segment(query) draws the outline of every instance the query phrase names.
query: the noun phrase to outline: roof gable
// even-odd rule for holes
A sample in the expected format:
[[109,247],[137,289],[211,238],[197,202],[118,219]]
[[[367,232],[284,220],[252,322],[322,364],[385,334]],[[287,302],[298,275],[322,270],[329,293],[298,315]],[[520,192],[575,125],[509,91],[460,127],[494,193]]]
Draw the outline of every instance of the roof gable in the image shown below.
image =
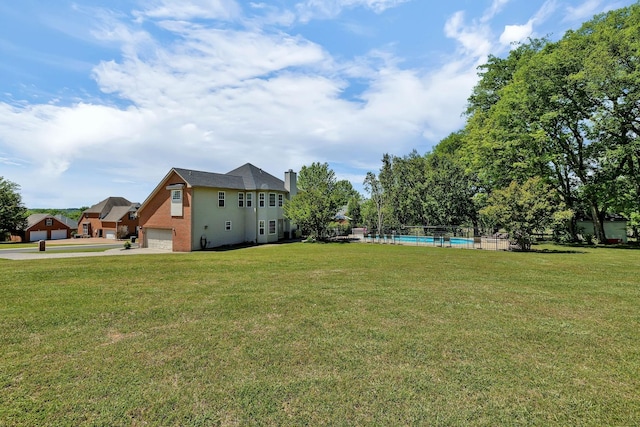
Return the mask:
[[125,198],[121,197],[109,197],[85,210],[82,214],[91,213],[95,213],[99,214],[99,217],[102,218],[106,216],[111,210],[115,206],[130,206],[133,204]]
[[36,213],[38,214],[33,214],[28,216],[27,219],[27,228],[29,228],[35,225],[43,220],[50,215],[45,213]]
[[[75,228],[75,224],[72,220],[73,225],[68,224],[57,217],[50,214],[42,213],[38,213],[36,214],[32,214],[27,217],[27,229],[31,228],[41,222],[47,218],[50,218],[58,223],[63,226],[69,228]],[[69,218],[63,217],[67,219]]]
[[245,190],[270,190],[286,192],[283,181],[249,163],[247,163],[227,173],[226,175],[241,177],[243,181]]

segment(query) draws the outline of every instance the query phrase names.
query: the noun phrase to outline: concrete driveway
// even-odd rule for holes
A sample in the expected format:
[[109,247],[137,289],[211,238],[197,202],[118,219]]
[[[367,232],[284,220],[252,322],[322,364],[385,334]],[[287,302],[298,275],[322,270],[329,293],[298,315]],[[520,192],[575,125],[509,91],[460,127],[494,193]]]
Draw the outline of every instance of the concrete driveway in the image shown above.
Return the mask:
[[[49,240],[51,241],[45,241],[45,252],[38,251],[37,242],[34,242],[34,249],[15,250],[10,247],[12,245],[0,246],[0,259],[19,260],[45,259],[62,258],[91,257],[122,255],[126,256],[147,254],[170,254],[174,252],[164,250],[144,248],[138,248],[137,244],[133,244],[131,249],[124,249],[124,241],[117,241],[100,238],[80,238],[76,239]],[[112,248],[99,252],[56,252],[55,248],[67,250],[83,246],[100,247],[101,245],[110,246]],[[52,250],[46,250],[48,248]]]

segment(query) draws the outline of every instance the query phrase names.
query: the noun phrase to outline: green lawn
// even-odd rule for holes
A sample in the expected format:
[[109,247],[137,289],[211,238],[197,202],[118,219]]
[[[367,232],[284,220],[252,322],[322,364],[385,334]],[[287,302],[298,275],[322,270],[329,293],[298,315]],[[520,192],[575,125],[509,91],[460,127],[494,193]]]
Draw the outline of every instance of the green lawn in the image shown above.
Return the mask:
[[119,425],[536,425],[627,426],[640,424],[640,250],[591,249],[573,253],[518,253],[364,244],[293,244],[191,254],[18,261],[0,260],[0,425],[110,426]]

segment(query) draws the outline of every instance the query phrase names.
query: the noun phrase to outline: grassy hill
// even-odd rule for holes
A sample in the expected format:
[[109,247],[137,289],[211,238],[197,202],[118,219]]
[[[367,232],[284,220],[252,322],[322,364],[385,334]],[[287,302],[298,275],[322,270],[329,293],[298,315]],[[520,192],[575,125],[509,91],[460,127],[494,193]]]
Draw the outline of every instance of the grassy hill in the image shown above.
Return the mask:
[[293,244],[249,248],[235,251],[164,255],[0,262],[0,425],[525,425],[637,425],[640,421],[640,250],[592,249],[574,252],[516,253],[357,244]]

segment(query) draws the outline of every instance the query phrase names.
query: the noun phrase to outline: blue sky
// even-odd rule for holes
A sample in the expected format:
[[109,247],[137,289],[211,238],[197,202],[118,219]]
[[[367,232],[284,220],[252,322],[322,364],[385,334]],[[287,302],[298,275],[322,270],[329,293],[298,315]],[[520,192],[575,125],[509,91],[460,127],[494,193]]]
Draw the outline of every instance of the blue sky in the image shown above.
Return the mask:
[[491,54],[504,57],[515,42],[545,35],[554,40],[598,13],[632,4],[635,0],[452,0],[446,2],[419,0],[274,0],[262,1],[210,0],[24,0],[0,4],[0,175],[20,185],[23,201],[27,207],[65,208],[92,205],[109,196],[121,196],[141,203],[172,166],[224,173],[249,161],[282,179],[285,170],[327,161],[339,179],[349,179],[358,190],[367,171],[378,172],[383,154],[407,155],[413,148],[425,154],[446,135],[463,127],[465,102],[477,80],[477,68]]

